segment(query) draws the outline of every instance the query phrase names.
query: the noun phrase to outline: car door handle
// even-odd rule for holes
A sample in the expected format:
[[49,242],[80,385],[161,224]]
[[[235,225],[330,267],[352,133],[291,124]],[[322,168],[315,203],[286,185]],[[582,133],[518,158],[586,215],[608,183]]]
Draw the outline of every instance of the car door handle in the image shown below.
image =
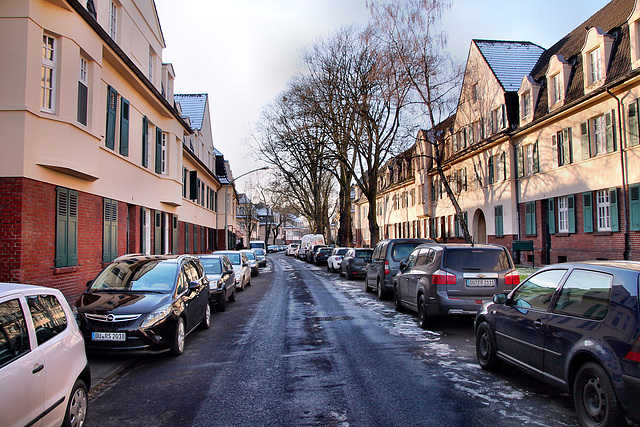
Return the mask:
[[36,365],[32,371],[33,374],[35,374],[43,370],[44,369],[44,365],[42,364],[38,364],[37,367]]
[[533,324],[536,329],[540,329],[543,325],[543,323],[541,319],[536,319],[533,323]]

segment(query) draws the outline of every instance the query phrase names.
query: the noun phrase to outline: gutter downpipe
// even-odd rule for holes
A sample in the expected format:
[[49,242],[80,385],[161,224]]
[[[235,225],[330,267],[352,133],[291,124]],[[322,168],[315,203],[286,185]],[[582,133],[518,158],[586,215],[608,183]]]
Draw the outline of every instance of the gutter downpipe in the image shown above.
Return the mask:
[[630,230],[628,206],[627,195],[628,190],[627,185],[625,155],[624,157],[626,146],[626,134],[623,134],[622,127],[622,108],[620,99],[612,93],[609,87],[607,87],[606,92],[617,101],[618,119],[618,127],[620,136],[620,158],[622,181],[623,205],[625,223],[624,232],[624,236],[625,246],[623,254],[624,260],[629,260],[631,255],[630,236]]
[[520,192],[520,184],[518,166],[518,149],[515,143],[511,134],[508,135],[510,143],[513,148],[513,155],[515,160],[514,162],[516,171],[515,172],[515,198],[516,208],[517,234],[517,239],[521,241],[520,218],[519,208]]

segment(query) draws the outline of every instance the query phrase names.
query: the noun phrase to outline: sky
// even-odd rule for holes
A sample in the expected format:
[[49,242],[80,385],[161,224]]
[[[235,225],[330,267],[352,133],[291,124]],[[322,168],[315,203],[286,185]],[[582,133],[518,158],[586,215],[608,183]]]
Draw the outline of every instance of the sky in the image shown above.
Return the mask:
[[[301,53],[319,39],[329,36],[342,26],[356,25],[364,28],[370,17],[364,0],[155,0],[166,47],[162,54],[162,60],[173,64],[176,74],[175,93],[208,93],[215,147],[222,152],[230,164],[235,177],[265,165],[251,148],[254,144],[252,135],[263,109],[285,89],[288,81],[298,70]],[[460,62],[466,61],[471,39],[530,41],[547,49],[609,2],[605,0],[453,0],[451,8],[443,16],[442,24],[448,35],[447,49]],[[263,179],[265,172],[239,179],[236,184],[239,191],[243,191],[243,182]]]

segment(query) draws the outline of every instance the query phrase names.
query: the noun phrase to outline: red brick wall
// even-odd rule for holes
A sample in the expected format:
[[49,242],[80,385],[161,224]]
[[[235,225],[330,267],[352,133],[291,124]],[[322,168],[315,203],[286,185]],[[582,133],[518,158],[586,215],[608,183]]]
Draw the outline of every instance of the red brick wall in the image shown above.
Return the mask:
[[22,180],[18,178],[2,178],[0,181],[0,281],[7,282],[17,282],[20,277],[20,263],[22,248],[22,201],[23,195]]

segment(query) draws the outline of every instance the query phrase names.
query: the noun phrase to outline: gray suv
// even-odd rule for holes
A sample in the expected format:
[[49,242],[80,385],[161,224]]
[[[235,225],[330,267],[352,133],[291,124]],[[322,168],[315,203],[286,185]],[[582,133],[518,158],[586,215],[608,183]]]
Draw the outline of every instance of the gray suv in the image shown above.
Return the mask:
[[374,249],[371,262],[366,266],[365,273],[365,283],[364,288],[367,293],[372,289],[376,291],[379,299],[383,300],[390,294],[393,289],[393,278],[398,271],[400,262],[406,259],[416,246],[427,243],[432,243],[435,241],[428,239],[391,239],[389,240],[383,240],[377,243]]
[[394,278],[393,287],[396,310],[401,311],[406,308],[417,312],[420,326],[426,328],[431,317],[447,315],[475,315],[482,304],[491,300],[494,294],[510,292],[519,282],[519,274],[515,268],[508,250],[501,245],[438,244],[434,243],[417,246],[406,260],[400,263],[400,270]]

